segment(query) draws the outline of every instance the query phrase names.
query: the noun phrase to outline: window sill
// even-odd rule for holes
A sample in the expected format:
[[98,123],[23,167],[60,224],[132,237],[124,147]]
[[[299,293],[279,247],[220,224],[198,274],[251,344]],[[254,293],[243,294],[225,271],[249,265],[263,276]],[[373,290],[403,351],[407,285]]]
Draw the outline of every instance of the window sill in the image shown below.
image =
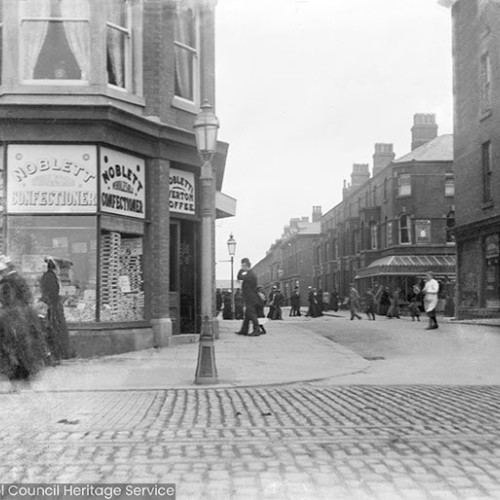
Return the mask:
[[491,108],[481,112],[481,114],[479,118],[480,123],[481,122],[485,120],[491,116],[493,112],[493,111]]
[[489,201],[481,204],[481,208],[484,210],[490,209],[493,208],[494,204],[493,201]]
[[200,110],[199,106],[193,102],[176,96],[172,99],[172,107],[188,112],[194,114],[198,114]]

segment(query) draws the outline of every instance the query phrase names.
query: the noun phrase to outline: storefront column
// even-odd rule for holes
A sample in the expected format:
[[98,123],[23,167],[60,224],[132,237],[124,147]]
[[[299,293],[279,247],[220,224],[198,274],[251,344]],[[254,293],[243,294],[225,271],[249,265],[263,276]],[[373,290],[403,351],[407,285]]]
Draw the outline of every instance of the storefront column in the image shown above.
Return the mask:
[[152,260],[147,264],[149,267],[148,272],[150,284],[151,323],[153,330],[155,346],[160,347],[168,346],[172,337],[172,320],[170,316],[169,287],[169,255],[170,231],[169,198],[167,194],[169,190],[169,170],[170,164],[167,160],[153,159],[151,163],[150,175],[151,223],[149,239]]

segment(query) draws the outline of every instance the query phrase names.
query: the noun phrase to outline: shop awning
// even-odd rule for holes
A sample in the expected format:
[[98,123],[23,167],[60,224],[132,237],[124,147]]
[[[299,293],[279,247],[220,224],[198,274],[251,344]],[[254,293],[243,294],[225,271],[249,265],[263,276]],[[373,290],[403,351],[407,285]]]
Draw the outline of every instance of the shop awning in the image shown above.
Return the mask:
[[364,269],[360,269],[355,279],[383,276],[383,275],[392,276],[416,276],[422,275],[431,270],[436,276],[454,276],[456,271],[455,267],[456,263],[455,255],[396,255],[394,256],[387,256],[376,260]]
[[217,191],[215,200],[216,210],[216,218],[218,219],[235,216],[236,214],[236,199]]

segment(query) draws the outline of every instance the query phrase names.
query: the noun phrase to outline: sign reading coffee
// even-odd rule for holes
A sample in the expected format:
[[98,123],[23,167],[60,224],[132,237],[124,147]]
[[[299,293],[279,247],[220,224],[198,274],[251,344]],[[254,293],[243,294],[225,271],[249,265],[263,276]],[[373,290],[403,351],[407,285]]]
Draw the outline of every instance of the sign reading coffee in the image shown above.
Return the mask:
[[170,211],[173,212],[185,214],[195,215],[196,210],[195,203],[195,181],[194,174],[176,169],[170,169],[170,179],[169,202]]
[[71,145],[9,145],[7,157],[7,212],[15,213],[95,213],[97,206],[97,173],[96,150],[95,146]]
[[100,167],[100,187],[101,191],[100,200],[100,211],[137,218],[145,218],[145,160],[125,153],[105,148],[101,148],[100,156],[101,160]]

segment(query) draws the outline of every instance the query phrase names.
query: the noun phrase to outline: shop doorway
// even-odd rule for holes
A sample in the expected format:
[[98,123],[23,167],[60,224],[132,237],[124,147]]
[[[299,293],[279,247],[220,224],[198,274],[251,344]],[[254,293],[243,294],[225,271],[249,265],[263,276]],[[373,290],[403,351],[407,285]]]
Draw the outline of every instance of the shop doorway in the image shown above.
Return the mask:
[[170,227],[170,314],[173,321],[173,334],[199,333],[199,286],[197,278],[198,258],[196,235],[196,222],[181,220],[171,222]]

